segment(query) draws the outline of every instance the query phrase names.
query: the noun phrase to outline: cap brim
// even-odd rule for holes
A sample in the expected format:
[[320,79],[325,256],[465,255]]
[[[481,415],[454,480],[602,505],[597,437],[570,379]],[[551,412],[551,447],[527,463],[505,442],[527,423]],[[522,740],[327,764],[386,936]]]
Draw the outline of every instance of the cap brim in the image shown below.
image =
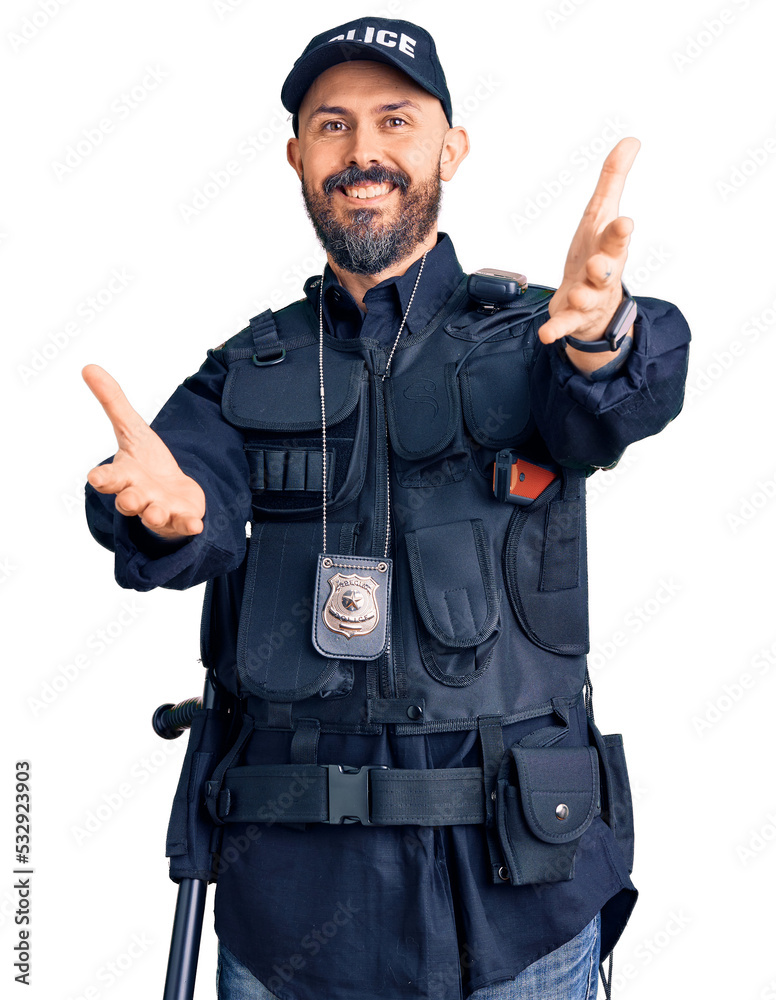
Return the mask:
[[354,41],[328,43],[311,52],[296,65],[284,82],[281,92],[281,99],[285,108],[293,114],[298,113],[303,99],[313,82],[321,73],[335,65],[347,62],[364,61],[380,62],[400,70],[424,90],[441,101],[444,107],[444,98],[426,80],[422,80],[397,59],[391,58],[389,52],[381,51],[373,45]]

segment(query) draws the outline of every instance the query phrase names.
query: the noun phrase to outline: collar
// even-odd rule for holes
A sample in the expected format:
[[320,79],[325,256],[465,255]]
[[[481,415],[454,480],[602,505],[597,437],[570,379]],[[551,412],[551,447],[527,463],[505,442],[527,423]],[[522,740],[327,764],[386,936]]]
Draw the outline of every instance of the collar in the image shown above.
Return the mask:
[[[419,258],[403,274],[386,279],[368,290],[363,298],[368,312],[362,313],[351,294],[337,280],[327,263],[323,274],[324,320],[327,331],[340,338],[364,336],[383,342],[393,341],[410,299],[421,263]],[[427,254],[423,274],[405,326],[405,333],[415,333],[423,329],[455,291],[463,274],[451,240],[446,233],[439,233],[436,245]],[[317,316],[318,311],[320,275],[306,280],[304,291]]]

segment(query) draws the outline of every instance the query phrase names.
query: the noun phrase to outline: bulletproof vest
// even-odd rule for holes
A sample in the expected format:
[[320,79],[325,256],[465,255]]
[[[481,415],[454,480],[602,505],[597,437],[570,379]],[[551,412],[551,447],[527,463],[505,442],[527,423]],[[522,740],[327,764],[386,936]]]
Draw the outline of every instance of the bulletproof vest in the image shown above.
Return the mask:
[[[588,649],[584,470],[555,466],[531,418],[530,372],[551,289],[530,285],[516,301],[488,315],[468,296],[466,278],[428,326],[400,339],[385,380],[388,349],[372,340],[323,338],[327,439],[327,548],[350,561],[384,556],[386,511],[391,511],[390,556],[394,563],[386,648],[374,658],[323,657],[312,640],[321,610],[314,602],[318,555],[322,550],[323,467],[317,317],[307,299],[259,316],[212,355],[227,368],[221,403],[223,418],[242,431],[253,504],[247,555],[238,569],[209,581],[203,605],[202,662],[241,706],[230,718],[234,730],[219,751],[213,711],[197,712],[167,834],[172,877],[213,878],[218,831],[227,823],[359,823],[383,825],[484,823],[492,881],[519,885],[568,880],[582,835],[599,814],[610,828],[630,870],[633,857],[632,808],[621,735],[602,735],[595,725],[584,657]],[[387,724],[398,735],[474,730],[482,748],[482,766],[414,770],[348,762],[317,763],[320,733],[381,734]],[[494,464],[506,454],[519,459],[510,469],[541,469],[543,477],[532,499],[518,505],[495,497]],[[293,732],[288,764],[242,763],[257,729]],[[505,746],[503,726],[524,721],[518,741]]]
[[[403,733],[475,728],[479,717],[500,715],[502,724],[545,714],[580,695],[588,646],[584,471],[555,466],[531,419],[530,370],[537,343],[536,330],[553,290],[531,284],[519,299],[489,315],[468,295],[466,276],[445,306],[422,330],[402,337],[383,381],[389,348],[372,341],[324,337],[327,443],[328,549],[352,557],[382,555],[387,511],[386,460],[390,469],[391,554],[394,564],[387,650],[372,660],[323,657],[312,642],[316,564],[322,544],[322,455],[318,319],[307,299],[255,317],[247,328],[212,354],[228,367],[222,400],[223,418],[243,432],[252,498],[252,521],[245,562],[239,569],[208,584],[203,621],[203,659],[215,667],[219,681],[243,700],[259,726],[293,729],[299,718],[319,720],[321,732],[377,733],[387,723]],[[493,485],[494,460],[505,448],[553,470],[551,481],[530,504],[518,505],[495,499]]]

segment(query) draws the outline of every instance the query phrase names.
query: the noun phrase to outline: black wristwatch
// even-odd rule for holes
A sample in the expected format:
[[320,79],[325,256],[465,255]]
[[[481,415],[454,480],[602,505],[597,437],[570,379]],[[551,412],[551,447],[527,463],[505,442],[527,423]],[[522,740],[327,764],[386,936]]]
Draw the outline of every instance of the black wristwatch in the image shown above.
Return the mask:
[[594,341],[584,341],[569,335],[558,339],[557,343],[565,346],[569,344],[581,352],[592,353],[607,351],[613,352],[617,351],[630,328],[635,320],[637,313],[637,304],[622,283],[623,299],[606,329],[601,339]]

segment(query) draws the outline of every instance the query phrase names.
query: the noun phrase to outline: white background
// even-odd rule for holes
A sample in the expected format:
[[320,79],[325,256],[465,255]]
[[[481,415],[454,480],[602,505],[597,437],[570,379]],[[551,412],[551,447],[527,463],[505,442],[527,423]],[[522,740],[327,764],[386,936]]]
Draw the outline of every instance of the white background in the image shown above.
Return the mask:
[[[633,445],[615,472],[589,481],[592,665],[598,720],[604,732],[623,732],[636,797],[638,906],[615,955],[615,997],[776,997],[773,906],[776,824],[772,727],[776,642],[772,589],[776,478],[772,409],[776,299],[772,242],[776,137],[773,60],[776,11],[767,3],[576,0],[474,4],[456,19],[445,0],[397,0],[383,4],[215,2],[70,0],[64,3],[12,0],[2,10],[2,193],[0,257],[5,277],[4,478],[0,565],[5,670],[0,811],[0,984],[4,995],[64,1000],[161,996],[175,894],[164,855],[164,831],[186,741],[162,745],[148,724],[155,705],[201,693],[198,638],[201,590],[124,593],[113,581],[112,556],[88,535],[81,502],[86,471],[115,450],[110,425],[79,375],[84,364],[97,361],[118,378],[133,404],[148,420],[213,348],[264,308],[292,301],[322,260],[284,153],[290,127],[278,96],[283,79],[310,36],[363,13],[383,12],[421,23],[435,36],[461,124],[469,130],[473,150],[445,191],[442,220],[467,271],[490,265],[521,271],[538,283],[557,284],[567,248],[610,142],[607,121],[643,141],[620,208],[636,221],[626,278],[633,292],[677,302],[694,331],[688,397],[681,416],[657,437]],[[13,770],[21,758],[33,762],[33,986],[26,992],[13,982]],[[208,906],[197,997],[214,996],[215,940]],[[239,171],[196,215],[185,207],[232,160]],[[108,117],[113,125],[96,145],[84,139]],[[114,269],[128,276],[120,292],[106,292]],[[530,199],[540,207],[529,225],[518,225]],[[260,147],[249,161],[243,143],[252,135]],[[88,299],[102,293],[100,313],[89,313]]]

